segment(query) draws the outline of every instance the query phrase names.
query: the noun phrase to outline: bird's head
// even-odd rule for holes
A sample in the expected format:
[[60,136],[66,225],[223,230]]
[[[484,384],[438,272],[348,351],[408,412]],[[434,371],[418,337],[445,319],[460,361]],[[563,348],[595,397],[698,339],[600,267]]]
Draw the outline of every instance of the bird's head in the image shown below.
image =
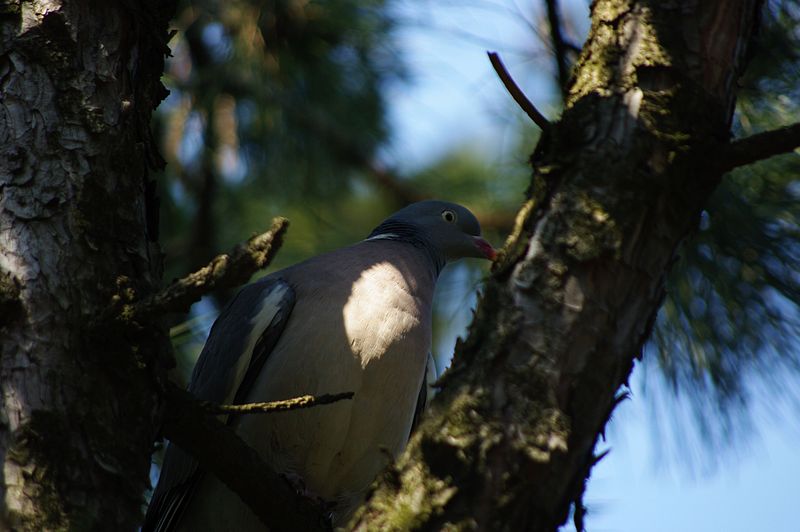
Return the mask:
[[382,222],[369,236],[368,240],[384,239],[406,241],[427,246],[439,257],[445,261],[450,261],[470,257],[492,259],[496,258],[496,251],[481,235],[481,229],[478,220],[467,208],[454,203],[436,200],[427,200],[411,204],[398,211]]

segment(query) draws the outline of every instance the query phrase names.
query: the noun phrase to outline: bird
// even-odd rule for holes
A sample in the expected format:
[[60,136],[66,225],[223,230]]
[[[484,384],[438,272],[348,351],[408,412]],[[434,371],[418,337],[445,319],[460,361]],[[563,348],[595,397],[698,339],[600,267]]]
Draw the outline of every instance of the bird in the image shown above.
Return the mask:
[[[188,389],[197,399],[222,404],[272,401],[310,394],[354,392],[352,399],[309,409],[255,416],[243,415],[222,418],[277,471],[300,479],[304,488],[330,504],[334,527],[345,524],[364,497],[374,478],[402,451],[426,401],[426,380],[436,377],[431,355],[433,294],[438,275],[448,262],[464,258],[496,259],[496,250],[482,237],[479,221],[467,208],[447,201],[427,200],[411,204],[389,216],[362,241],[279,270],[243,287],[217,318],[195,366]],[[264,531],[266,527],[238,497],[211,474],[204,473],[195,460],[177,446],[168,444],[159,478],[146,515],[143,531]]]

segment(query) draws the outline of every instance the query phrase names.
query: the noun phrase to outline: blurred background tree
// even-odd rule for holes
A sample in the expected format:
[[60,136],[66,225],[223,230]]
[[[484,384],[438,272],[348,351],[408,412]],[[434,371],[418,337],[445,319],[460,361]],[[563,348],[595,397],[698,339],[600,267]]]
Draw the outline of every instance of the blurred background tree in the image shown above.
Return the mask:
[[[491,241],[500,244],[511,225],[529,178],[526,161],[538,134],[488,74],[480,83],[496,86],[491,101],[475,86],[475,106],[484,105],[502,121],[502,139],[486,139],[475,132],[471,140],[451,131],[461,142],[422,164],[409,159],[414,150],[391,149],[391,98],[413,87],[416,62],[432,49],[406,53],[399,37],[404,31],[429,32],[437,40],[504,51],[519,82],[538,89],[533,99],[554,117],[559,114],[561,92],[588,27],[588,2],[551,0],[443,2],[258,0],[180,2],[166,82],[172,93],[159,109],[156,124],[168,164],[162,179],[162,244],[167,256],[167,280],[193,269],[253,233],[264,229],[273,215],[286,215],[293,223],[275,268],[362,239],[379,219],[403,204],[427,197],[439,197],[468,204],[482,220]],[[643,384],[656,428],[673,439],[677,449],[690,433],[714,451],[701,455],[708,464],[720,449],[742,441],[752,428],[750,413],[754,396],[795,406],[800,353],[796,342],[800,332],[800,278],[797,273],[800,157],[795,153],[734,171],[721,182],[692,240],[683,246],[669,280],[669,292],[644,358]],[[796,121],[800,99],[798,80],[800,3],[794,0],[766,1],[762,27],[738,103],[734,131],[742,136]],[[466,263],[445,270],[436,309],[438,365],[446,367],[453,339],[470,320],[469,309],[483,273],[478,264]],[[191,318],[176,324],[172,331],[180,362],[178,377],[185,380],[216,313],[227,293],[198,304]],[[440,24],[441,13],[467,10],[505,15],[522,31],[516,45],[480,32],[480,25]],[[414,120],[435,120],[434,115],[417,108]]]

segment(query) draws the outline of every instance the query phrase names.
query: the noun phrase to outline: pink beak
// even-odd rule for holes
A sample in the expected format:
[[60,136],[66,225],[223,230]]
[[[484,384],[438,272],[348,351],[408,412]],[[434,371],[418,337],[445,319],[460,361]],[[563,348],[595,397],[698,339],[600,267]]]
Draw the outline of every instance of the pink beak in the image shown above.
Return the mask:
[[475,244],[477,248],[481,251],[486,258],[492,261],[497,257],[497,251],[487,241],[480,237],[474,237]]

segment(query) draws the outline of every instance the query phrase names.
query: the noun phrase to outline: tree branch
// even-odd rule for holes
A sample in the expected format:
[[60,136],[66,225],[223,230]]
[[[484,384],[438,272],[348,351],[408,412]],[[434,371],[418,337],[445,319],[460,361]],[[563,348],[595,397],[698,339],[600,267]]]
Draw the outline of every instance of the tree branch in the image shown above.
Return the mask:
[[544,131],[550,127],[550,123],[544,116],[525,95],[510,75],[496,52],[487,52],[492,65],[501,80],[508,91],[523,111]]
[[324,531],[332,529],[321,509],[308,498],[296,492],[289,483],[263,461],[258,453],[229,428],[210,413],[189,393],[171,384],[167,387],[163,428],[163,435],[195,458],[204,469],[213,474],[240,497],[259,518],[273,531]]
[[281,246],[289,222],[284,218],[278,217],[273,220],[272,227],[266,232],[252,237],[246,242],[235,247],[230,253],[217,256],[206,266],[174,282],[156,294],[124,309],[124,313],[138,320],[145,317],[151,317],[176,312],[187,312],[190,306],[204,295],[217,288],[238,286],[247,281],[255,272],[268,266]]
[[717,162],[724,173],[739,167],[747,165],[778,155],[790,152],[800,146],[800,122],[792,125],[756,134],[734,141],[722,148],[717,157]]
[[557,69],[560,90],[563,97],[566,93],[566,90],[569,79],[570,71],[567,62],[566,54],[568,49],[564,41],[561,31],[561,26],[558,8],[558,0],[545,0],[547,10],[550,29],[550,33]]
[[330,404],[341,400],[352,399],[354,392],[343,392],[345,393],[327,394],[318,396],[306,395],[290,399],[267,402],[248,403],[244,404],[224,405],[209,402],[201,401],[200,404],[209,414],[217,415],[222,414],[255,414],[270,413],[309,408],[322,405]]

